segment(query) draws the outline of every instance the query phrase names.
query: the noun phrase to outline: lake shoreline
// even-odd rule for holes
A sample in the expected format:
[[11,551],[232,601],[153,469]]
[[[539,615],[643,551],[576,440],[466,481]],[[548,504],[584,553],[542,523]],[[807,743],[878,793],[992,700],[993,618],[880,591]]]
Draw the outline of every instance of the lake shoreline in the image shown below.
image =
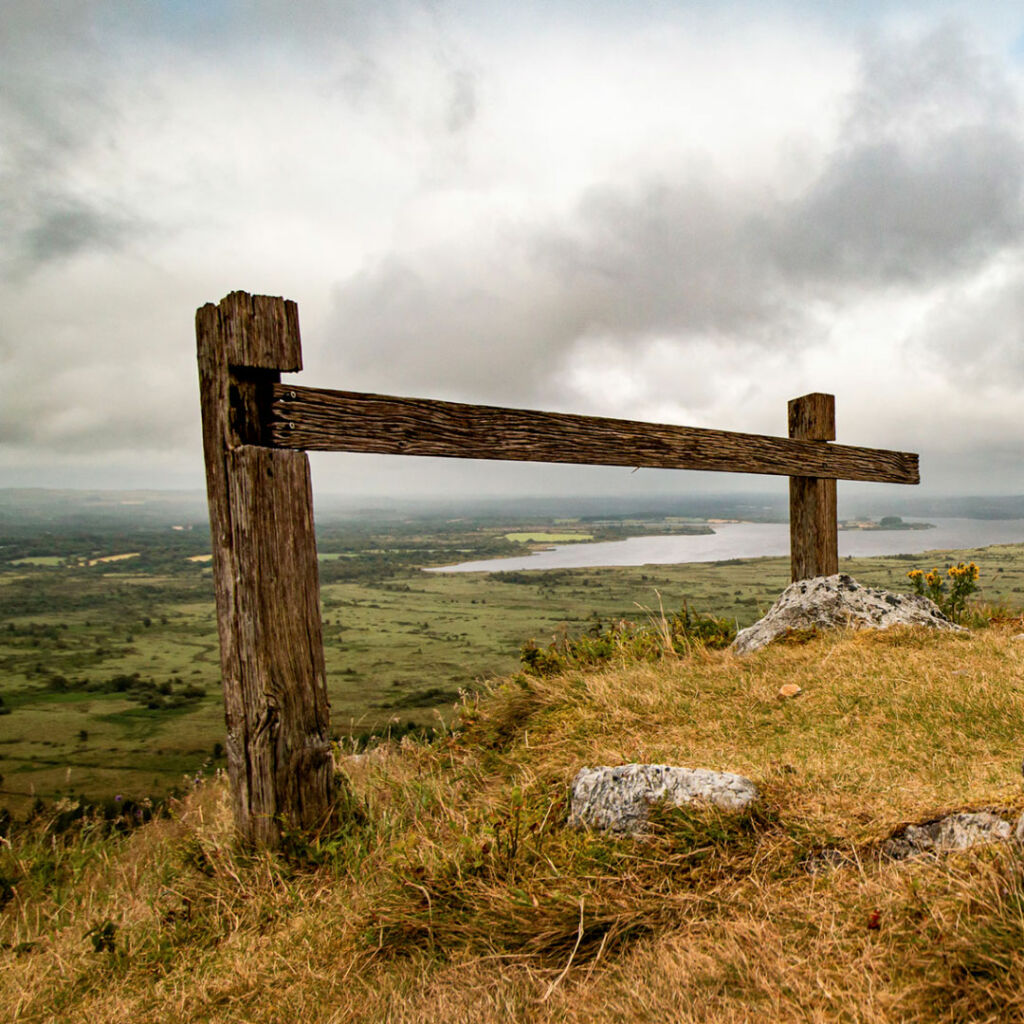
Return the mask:
[[[519,571],[718,562],[765,557],[789,556],[789,523],[742,523],[716,524],[713,535],[652,535],[631,537],[623,540],[554,546],[547,550],[517,556],[473,561],[427,568],[423,571],[445,573]],[[1024,543],[1024,519],[984,520],[933,517],[928,528],[913,526],[891,530],[865,529],[842,530],[839,534],[839,557],[870,557],[902,554],[923,556],[931,552],[972,549],[1000,544]]]

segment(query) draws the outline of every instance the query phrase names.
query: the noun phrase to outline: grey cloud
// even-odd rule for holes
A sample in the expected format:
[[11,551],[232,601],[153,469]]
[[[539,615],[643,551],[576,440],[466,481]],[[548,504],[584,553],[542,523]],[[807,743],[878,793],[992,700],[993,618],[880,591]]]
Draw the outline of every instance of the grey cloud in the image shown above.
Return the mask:
[[[931,312],[914,341],[923,358],[940,364],[944,371],[976,393],[978,388],[994,390],[1013,388],[1016,392],[1024,382],[1024,268],[1018,267],[1017,272],[1000,281],[980,289],[958,288]],[[1012,441],[1019,453],[1019,439]]]
[[[32,418],[25,411],[31,406],[23,402],[23,394],[12,394],[8,400],[0,403],[0,443],[12,445],[31,440],[33,433],[31,427]],[[3,379],[10,380],[15,371],[15,349],[7,333],[0,334],[0,363],[4,368]]]
[[341,362],[347,377],[370,389],[428,389],[442,395],[486,395],[503,386],[519,399],[534,392],[547,351],[557,343],[559,332],[547,324],[543,284],[524,271],[511,291],[505,286],[518,271],[498,266],[485,254],[490,266],[463,267],[393,257],[337,289],[330,336],[341,343],[321,355],[329,365]]
[[976,46],[966,28],[954,21],[948,21],[915,38],[874,39],[863,48],[861,64],[861,84],[850,105],[845,126],[846,137],[856,143],[881,138],[907,139],[916,135],[940,134],[963,124],[1007,124],[1019,114],[1019,101],[1004,67]]
[[59,5],[40,3],[35,0],[5,0],[4,7],[3,32],[0,36],[0,46],[4,51],[6,59],[16,61],[19,57],[36,59],[39,53],[55,48],[60,49],[68,45],[79,46],[87,44],[92,31],[105,11],[112,11],[116,6],[113,0],[77,0]]
[[333,57],[332,65],[341,69],[331,72],[328,93],[338,93],[357,110],[375,113],[429,136],[443,133],[454,135],[468,129],[477,117],[479,103],[477,74],[463,64],[437,51],[429,52],[438,76],[439,88],[437,97],[410,90],[402,78],[401,55],[397,53],[382,56],[362,51],[353,51]]
[[769,232],[781,264],[792,277],[846,286],[920,283],[976,264],[1016,239],[1023,227],[1024,139],[1021,132],[1019,96],[1000,64],[975,48],[963,29],[947,23],[918,39],[872,43],[863,56],[860,89],[852,96],[839,147],[812,190],[785,211]]
[[750,241],[738,241],[750,216],[744,200],[717,198],[701,185],[673,188],[658,185],[628,198],[608,188],[587,197],[568,228],[498,234],[459,252],[432,252],[423,257],[392,257],[336,288],[330,336],[339,340],[336,358],[367,387],[427,388],[455,395],[533,398],[547,390],[561,360],[579,339],[596,337],[641,340],[663,333],[698,332],[725,336],[728,331],[761,335],[767,323],[774,332],[787,317],[774,298],[770,268],[756,258],[743,258]]
[[235,47],[251,50],[254,45],[300,45],[314,51],[332,46],[339,39],[355,44],[400,27],[404,19],[425,8],[414,0],[303,0],[302,4],[280,0],[215,0],[183,3],[178,0],[153,0],[145,4],[126,3],[121,0],[66,0],[61,4],[41,3],[37,0],[4,0],[4,33],[0,45],[8,44],[11,51],[52,53],[55,48],[69,52],[92,48],[102,51],[116,37],[148,42],[163,40],[197,49],[214,49],[222,53]]
[[145,370],[112,365],[108,367],[112,388],[104,404],[80,401],[83,394],[95,393],[95,366],[82,365],[76,365],[46,377],[24,377],[17,392],[0,409],[0,443],[24,446],[36,451],[64,455],[133,449],[140,452],[172,452],[195,443],[198,430],[198,404],[193,389],[183,384],[157,395],[145,383]]
[[99,249],[117,249],[136,233],[140,222],[113,212],[107,212],[67,196],[55,197],[48,209],[46,203],[36,203],[35,222],[24,231],[22,238],[23,251],[33,265],[71,256],[83,251]]
[[894,142],[866,143],[838,157],[810,193],[782,213],[782,223],[776,226],[771,239],[781,265],[790,277],[848,286],[920,283],[974,265],[1017,238],[1024,223],[1021,200],[1024,148],[1020,135],[979,124],[940,135],[916,153]]
[[[307,363],[329,363],[326,384],[525,404],[551,404],[567,362],[581,351],[628,368],[631,354],[672,344],[682,354],[665,378],[689,374],[684,398],[797,356],[808,340],[821,341],[808,318],[809,299],[843,300],[893,286],[928,289],[938,282],[955,287],[1019,240],[1022,149],[1015,85],[949,27],[920,40],[874,44],[866,50],[861,85],[852,97],[840,142],[804,193],[792,199],[752,192],[713,172],[642,181],[616,180],[585,193],[570,213],[555,221],[479,226],[469,241],[387,255],[335,288],[330,352],[307,343]],[[129,212],[75,188],[77,161],[96,144],[116,146],[122,94],[105,77],[134,32],[154,59],[167,50],[146,48],[151,7],[129,21],[124,3],[72,3],[58,15],[53,5],[16,0],[3,13],[8,43],[0,42],[0,129],[5,149],[0,181],[0,224],[9,275],[82,253],[126,246],[148,229]],[[330,71],[366,123],[382,117],[457,151],[448,138],[454,132],[469,139],[487,102],[486,77],[449,49],[428,8],[406,3],[267,3],[248,19],[234,3],[207,5],[199,22],[180,18],[166,0],[163,23],[181,33],[162,45],[194,44],[226,70],[243,57],[249,69],[269,50],[294,60],[323,88]],[[42,452],[155,451],[195,444],[194,368],[181,364],[188,390],[133,392],[113,379],[104,382],[100,408],[81,399],[96,378],[70,375],[58,388],[41,374],[22,380],[17,398],[0,410],[0,437]],[[1020,379],[1023,287],[1011,285],[936,313],[925,349],[948,369],[962,359],[972,379]],[[429,87],[403,74],[403,47],[387,34],[397,27],[434,60]],[[31,326],[18,341],[22,351],[38,342]],[[120,25],[121,37],[109,42],[104,33]],[[72,425],[69,411],[88,418]]]
[[447,127],[450,132],[456,133],[468,127],[476,117],[478,105],[475,76],[466,69],[457,69],[450,72],[450,88],[451,94],[448,106]]
[[46,173],[26,184],[18,173],[16,181],[0,174],[0,225],[7,242],[0,252],[1,263],[8,277],[17,280],[51,262],[88,252],[118,250],[146,234],[149,229],[141,217],[113,206],[102,198],[88,195],[81,198],[69,180],[68,167],[59,162]]
[[664,331],[731,332],[780,315],[773,292],[774,271],[761,256],[759,240],[751,230],[757,206],[756,199],[696,180],[680,185],[655,184],[630,192],[609,188],[592,191],[580,204],[573,223],[561,230],[544,232],[533,244],[539,272],[554,279],[567,296],[575,312],[566,323],[578,334],[597,331],[641,335]]
[[[0,43],[0,136],[4,141],[0,177],[0,264],[8,276],[20,277],[53,260],[94,249],[114,250],[147,233],[148,220],[81,185],[80,164],[98,150],[107,161],[131,166],[132,154],[119,151],[119,128],[137,112],[138,92],[145,103],[173,102],[173,87],[147,76],[150,67],[214,59],[218,68],[267,64],[268,73],[280,74],[283,60],[300,59],[306,74],[312,73],[325,89],[332,75],[349,101],[369,107],[369,115],[394,119],[405,130],[425,119],[422,132],[438,136],[465,130],[477,113],[476,79],[448,42],[444,23],[430,5],[414,0],[382,0],[369,5],[358,0],[317,0],[299,5],[273,0],[183,5],[166,0],[147,5],[126,5],[115,0],[75,0],[61,5],[14,0],[5,4]],[[424,119],[418,92],[410,95],[403,74],[407,40],[428,53],[447,88]],[[140,82],[125,73],[134,66]],[[147,67],[141,67],[139,54],[147,55]]]
[[644,347],[660,336],[685,347],[714,338],[718,344],[796,350],[814,340],[808,299],[840,304],[875,290],[928,288],[972,274],[1017,242],[1024,223],[1021,200],[1024,147],[1013,87],[952,28],[923,39],[867,53],[861,86],[851,97],[844,135],[804,193],[793,198],[765,197],[704,175],[676,183],[611,185],[591,190],[562,222],[519,227],[425,253],[392,256],[336,287],[331,335],[340,345],[334,359],[364,387],[432,390],[481,398],[517,395],[534,401],[556,386],[558,370],[581,341],[604,337],[617,346]]
[[27,417],[23,408],[13,406],[9,403],[5,403],[5,408],[0,413],[0,442],[11,447],[18,445],[27,445],[34,446],[37,439],[36,432],[32,429],[32,425]]
[[370,37],[398,30],[412,18],[429,13],[429,5],[411,0],[377,0],[373,4],[361,0],[305,0],[300,4],[271,0],[258,0],[254,3],[243,0],[232,0],[226,5],[233,15],[227,23],[232,33],[294,39],[299,38],[314,44],[318,40],[328,44],[338,39],[364,41]]
[[377,92],[381,89],[386,80],[378,61],[368,53],[354,54],[338,76],[337,81],[341,92],[352,102],[358,106],[364,104]]
[[0,51],[0,131],[5,141],[4,161],[0,171],[0,231],[4,237],[3,266],[9,276],[17,278],[50,261],[93,248],[114,249],[142,230],[142,223],[98,197],[85,193],[76,181],[79,162],[94,146],[116,151],[119,114],[103,76],[104,62],[93,49],[94,38],[85,28],[95,5],[80,5],[51,40],[53,52],[40,52],[35,11],[15,22]]

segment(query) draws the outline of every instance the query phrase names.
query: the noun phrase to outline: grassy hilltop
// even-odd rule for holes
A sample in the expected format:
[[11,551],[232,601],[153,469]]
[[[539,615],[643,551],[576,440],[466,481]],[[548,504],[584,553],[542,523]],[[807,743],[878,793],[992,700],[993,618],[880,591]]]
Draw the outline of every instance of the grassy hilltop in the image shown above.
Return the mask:
[[[170,816],[121,833],[85,823],[58,834],[38,822],[1,847],[0,1004],[15,1021],[349,1022],[498,1021],[991,1021],[1020,1019],[1024,1011],[1024,861],[1012,844],[900,864],[879,860],[876,847],[900,825],[963,809],[995,808],[1009,818],[1024,810],[1020,762],[1024,746],[1024,641],[1019,617],[957,636],[909,630],[831,635],[772,647],[747,658],[700,648],[643,662],[619,652],[603,665],[552,675],[506,677],[462,708],[462,727],[427,743],[385,744],[363,756],[339,758],[352,792],[351,824],[339,834],[297,838],[288,856],[247,855],[233,848],[224,781],[210,777],[172,805]],[[638,760],[731,770],[751,776],[764,794],[760,808],[735,816],[698,810],[660,812],[649,840],[615,839],[565,827],[567,786],[578,767]],[[816,852],[837,846],[850,856],[847,865],[823,872],[808,870]],[[794,700],[777,697],[785,682],[803,687]]]

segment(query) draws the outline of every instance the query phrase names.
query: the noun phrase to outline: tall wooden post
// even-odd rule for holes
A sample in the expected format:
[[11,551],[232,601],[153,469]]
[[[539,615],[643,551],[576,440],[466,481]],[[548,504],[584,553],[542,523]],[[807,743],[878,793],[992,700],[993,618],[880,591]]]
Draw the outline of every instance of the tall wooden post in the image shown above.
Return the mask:
[[[793,581],[824,575],[831,575],[839,572],[836,480],[792,475],[790,482],[791,577]],[[813,393],[791,400],[788,404],[788,433],[790,438],[825,442],[835,440],[835,397],[829,394]]]
[[270,390],[282,372],[302,369],[297,304],[280,298],[233,292],[216,305],[208,304],[197,310],[196,327],[206,472],[227,731],[227,754],[236,823],[243,842],[271,847],[278,845],[282,828],[316,828],[333,815],[335,784],[329,737],[329,709],[325,681],[310,477],[306,453],[267,448]]

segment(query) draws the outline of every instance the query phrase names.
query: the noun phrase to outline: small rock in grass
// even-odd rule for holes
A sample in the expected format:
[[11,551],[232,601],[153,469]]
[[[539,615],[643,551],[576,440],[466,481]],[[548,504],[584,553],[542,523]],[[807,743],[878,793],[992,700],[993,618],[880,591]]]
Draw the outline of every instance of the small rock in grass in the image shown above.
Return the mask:
[[643,834],[651,805],[661,801],[678,807],[698,801],[705,801],[722,809],[733,811],[745,808],[758,799],[759,794],[753,782],[738,774],[655,764],[628,764],[615,767],[582,768],[572,783],[569,824],[618,833]]
[[[882,858],[898,861],[965,850],[983,844],[1006,842],[1012,838],[1024,844],[1024,813],[1020,817],[1015,828],[995,813],[982,811],[978,812],[959,812],[919,824],[910,824],[901,828],[877,849]],[[805,867],[813,875],[859,862],[860,858],[855,854],[838,848],[829,848],[817,852],[805,861]]]
[[984,811],[972,813],[965,812],[955,813],[936,820],[916,825],[907,825],[882,845],[882,853],[895,861],[930,853],[934,854],[964,850],[982,843],[1005,841],[1011,837],[1012,825],[994,813]]
[[777,696],[781,699],[793,698],[802,693],[802,688],[798,685],[794,683],[788,683],[780,687]]
[[804,867],[807,872],[814,875],[823,874],[839,868],[844,868],[857,863],[855,855],[836,848],[826,848],[813,854],[804,861]]

